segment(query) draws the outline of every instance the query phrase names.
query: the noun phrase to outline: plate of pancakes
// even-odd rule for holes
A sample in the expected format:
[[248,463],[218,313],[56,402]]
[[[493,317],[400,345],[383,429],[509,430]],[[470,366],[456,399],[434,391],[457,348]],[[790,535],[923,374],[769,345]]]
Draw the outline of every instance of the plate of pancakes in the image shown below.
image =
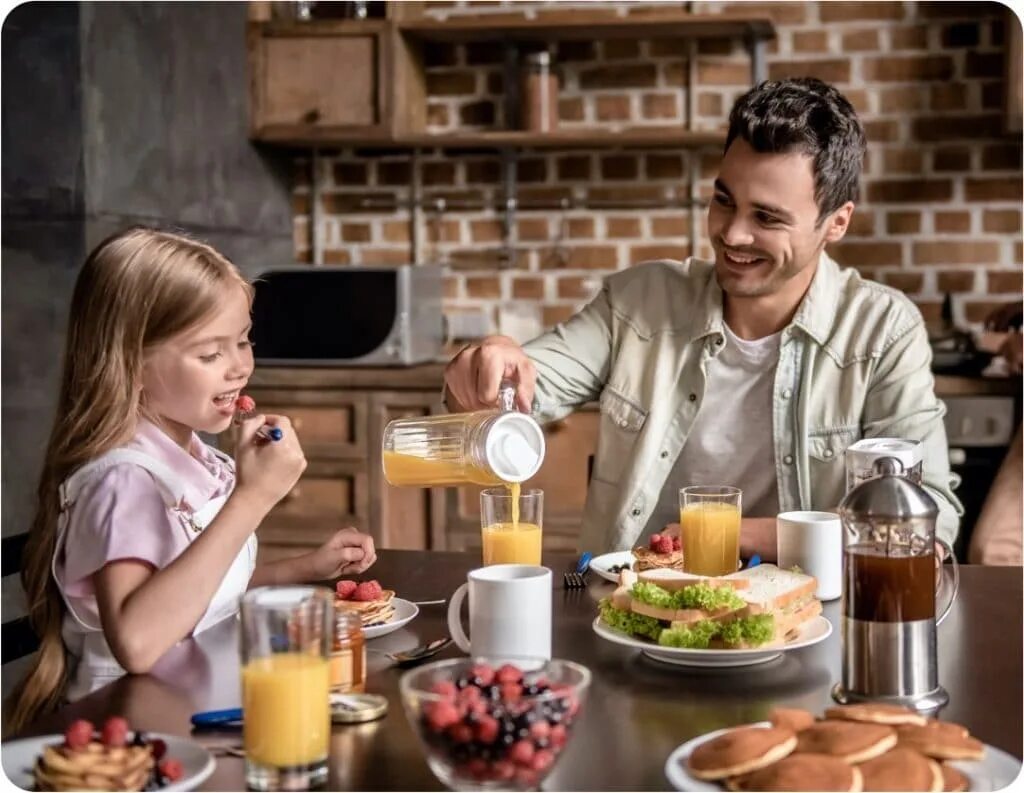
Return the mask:
[[365,639],[371,639],[383,636],[399,629],[416,617],[420,611],[414,603],[397,597],[393,590],[382,590],[374,600],[353,600],[335,599],[335,608],[339,611],[344,611],[357,614],[361,617]]
[[832,632],[832,624],[823,616],[818,616],[802,625],[798,631],[784,643],[744,649],[719,649],[681,648],[661,646],[650,641],[631,636],[611,628],[597,616],[592,626],[595,633],[603,639],[642,651],[647,656],[660,662],[680,666],[705,667],[737,667],[754,665],[774,660],[784,652],[814,645],[828,638]]
[[665,764],[665,774],[674,789],[684,791],[993,791],[1008,786],[1020,773],[1021,763],[1009,754],[974,739],[966,728],[950,722],[931,719],[903,706],[879,703],[865,703],[827,708],[822,720],[803,709],[775,707],[769,715],[770,721],[717,730],[684,743],[672,752]]

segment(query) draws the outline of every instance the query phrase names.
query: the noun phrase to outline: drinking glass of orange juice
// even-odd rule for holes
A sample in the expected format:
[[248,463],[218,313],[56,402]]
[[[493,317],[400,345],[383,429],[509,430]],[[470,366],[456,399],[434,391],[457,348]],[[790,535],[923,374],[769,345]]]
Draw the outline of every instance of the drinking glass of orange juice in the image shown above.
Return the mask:
[[241,602],[243,733],[247,787],[254,790],[305,790],[326,782],[331,719],[329,709],[329,663],[333,640],[333,594],[327,588],[308,586],[259,587],[246,593]]
[[692,486],[680,489],[680,520],[684,570],[689,573],[708,576],[725,575],[736,571],[739,564],[739,543],[741,519],[741,490],[735,487],[721,486]]
[[538,489],[522,490],[517,482],[503,487],[489,488],[482,491],[480,498],[483,556],[483,565],[506,564],[518,564],[539,565],[541,561],[542,539],[543,491]]

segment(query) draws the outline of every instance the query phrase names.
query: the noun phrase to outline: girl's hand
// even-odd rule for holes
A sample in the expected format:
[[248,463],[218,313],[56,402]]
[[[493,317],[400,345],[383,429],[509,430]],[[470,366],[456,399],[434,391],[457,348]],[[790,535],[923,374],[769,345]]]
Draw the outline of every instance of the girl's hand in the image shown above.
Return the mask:
[[[236,492],[244,492],[248,497],[263,500],[268,510],[292,490],[307,464],[296,434],[288,418],[276,415],[256,415],[242,421],[238,432],[235,458],[237,475]],[[278,441],[269,441],[256,436],[256,432],[265,424],[281,428],[284,436]]]
[[370,536],[349,527],[338,531],[326,542],[310,554],[310,560],[313,580],[324,580],[336,578],[342,575],[362,573],[376,561],[376,555],[373,540]]

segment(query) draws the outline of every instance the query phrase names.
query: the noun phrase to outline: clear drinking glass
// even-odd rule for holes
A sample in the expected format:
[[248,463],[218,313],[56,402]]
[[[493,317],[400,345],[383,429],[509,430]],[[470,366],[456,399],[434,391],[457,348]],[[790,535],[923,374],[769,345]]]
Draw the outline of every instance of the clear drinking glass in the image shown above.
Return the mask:
[[681,535],[684,571],[695,574],[709,576],[725,575],[736,571],[739,565],[739,542],[741,518],[741,489],[729,486],[689,486],[679,491]]
[[511,484],[506,487],[489,488],[481,491],[480,504],[483,555],[483,565],[502,564],[520,564],[539,565],[541,561],[542,545],[543,491],[539,489],[521,489],[519,484]]
[[260,587],[245,594],[241,602],[243,731],[247,787],[257,790],[304,790],[325,783],[328,771],[327,764],[331,722],[329,708],[329,665],[334,636],[333,595],[327,588],[309,586]]

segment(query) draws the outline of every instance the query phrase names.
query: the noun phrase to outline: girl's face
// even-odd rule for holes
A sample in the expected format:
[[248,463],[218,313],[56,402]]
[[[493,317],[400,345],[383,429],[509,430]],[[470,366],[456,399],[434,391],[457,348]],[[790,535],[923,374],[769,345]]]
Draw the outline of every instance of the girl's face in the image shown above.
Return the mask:
[[148,352],[144,362],[142,380],[142,402],[147,412],[174,440],[187,449],[193,430],[216,434],[230,427],[235,410],[235,401],[246,384],[253,369],[253,352],[248,336],[251,326],[248,299],[241,288],[227,290],[222,307],[211,317]]

